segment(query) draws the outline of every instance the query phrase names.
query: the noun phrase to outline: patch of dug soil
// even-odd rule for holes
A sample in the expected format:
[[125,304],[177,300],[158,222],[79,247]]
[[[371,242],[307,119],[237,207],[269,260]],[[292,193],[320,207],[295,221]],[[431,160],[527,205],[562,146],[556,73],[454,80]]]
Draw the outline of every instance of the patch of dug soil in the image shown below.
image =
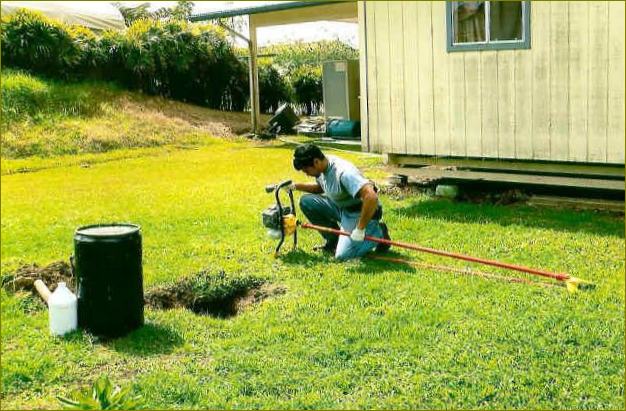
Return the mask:
[[65,282],[70,289],[75,290],[74,281],[69,264],[64,261],[56,261],[42,268],[36,264],[26,265],[20,267],[14,272],[6,275],[2,277],[2,287],[6,290],[11,292],[26,291],[37,294],[34,284],[35,280],[41,279],[52,292],[59,282]]
[[285,294],[287,290],[284,286],[279,285],[267,284],[262,284],[260,287],[251,289],[244,295],[235,301],[235,308],[237,312],[243,311],[248,307],[252,305],[257,304],[270,297]]
[[257,303],[273,295],[283,294],[286,290],[282,287],[266,284],[263,279],[252,277],[239,277],[227,276],[223,271],[213,275],[205,270],[190,277],[185,278],[175,283],[150,289],[144,295],[145,303],[150,307],[158,309],[185,308],[197,313],[222,318],[232,317],[251,304]]

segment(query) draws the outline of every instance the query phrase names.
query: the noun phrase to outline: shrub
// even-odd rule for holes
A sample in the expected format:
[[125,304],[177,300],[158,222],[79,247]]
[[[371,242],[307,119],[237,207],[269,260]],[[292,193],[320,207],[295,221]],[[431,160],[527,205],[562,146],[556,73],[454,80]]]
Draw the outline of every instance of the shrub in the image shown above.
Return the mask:
[[295,99],[297,103],[302,105],[306,114],[310,115],[319,108],[323,101],[322,76],[321,67],[317,66],[313,67],[309,66],[303,66],[293,71],[291,75],[293,90],[294,88]]
[[47,119],[68,116],[80,116],[97,114],[100,110],[100,102],[108,99],[110,94],[114,92],[114,88],[82,83],[66,83],[45,79],[41,79],[24,72],[6,69],[1,72],[2,117],[1,122],[3,131],[15,122],[25,120],[36,123]]
[[260,101],[260,111],[267,113],[271,113],[275,111],[280,104],[291,101],[293,92],[289,83],[285,77],[281,76],[276,67],[270,64],[264,63],[266,64],[259,64],[259,79]]
[[7,17],[3,16],[0,23],[1,58],[3,63],[8,66],[20,68],[47,75],[68,78],[72,73],[72,69],[80,62],[81,56],[80,48],[65,25],[55,20],[45,17],[42,13],[21,9]]
[[249,71],[248,64],[239,62],[241,63],[233,65],[233,73],[224,95],[221,107],[223,110],[242,111],[248,106],[249,100]]
[[[85,27],[68,26],[37,13],[23,9],[1,20],[0,31],[3,63],[8,66],[55,78],[105,79],[118,82],[130,89],[137,89],[149,94],[159,95],[216,109],[242,111],[249,105],[248,63],[237,54],[222,28],[212,25],[192,25],[174,17],[189,14],[191,2],[179,2],[178,8],[161,20],[152,18],[134,18],[126,32],[106,31],[98,36]],[[321,60],[356,57],[358,51],[337,40],[265,47],[263,51],[277,54],[270,64],[262,61],[259,66],[260,109],[264,112],[273,112],[282,102],[296,101],[308,115],[317,110],[322,102]],[[20,114],[9,106],[5,113],[15,119]]]
[[100,78],[99,65],[105,58],[99,54],[102,52],[98,46],[98,38],[91,30],[85,27],[77,25],[71,25],[68,30],[74,44],[79,50],[78,56],[72,68],[75,77],[96,78]]
[[[204,25],[194,28],[195,35],[193,44],[194,48],[192,52],[195,57],[191,67],[194,77],[193,81],[190,85],[193,91],[201,91],[202,95],[192,94],[194,102],[206,105],[213,108],[228,109],[228,94],[233,91],[237,79],[247,70],[241,61],[237,58],[224,30],[218,27],[209,25]],[[235,95],[230,97],[239,97]]]
[[125,71],[120,77],[127,86],[152,94],[157,94],[218,109],[229,108],[233,105],[242,106],[240,101],[233,103],[233,97],[242,97],[235,94],[233,85],[245,69],[237,58],[223,30],[209,25],[191,27],[185,22],[173,20],[165,22],[152,20],[138,20],[131,24],[119,49],[119,56]]
[[123,57],[123,51],[125,44],[125,35],[116,30],[105,30],[98,39],[95,46],[97,50],[94,54],[96,61],[98,77],[102,79],[118,81],[122,84],[128,85],[131,81],[125,68]]
[[325,61],[331,60],[354,59],[359,57],[358,50],[339,40],[323,40],[315,42],[298,42],[290,44],[282,44],[266,46],[260,49],[259,54],[274,54],[273,63],[283,72],[290,72],[304,66],[319,66]]

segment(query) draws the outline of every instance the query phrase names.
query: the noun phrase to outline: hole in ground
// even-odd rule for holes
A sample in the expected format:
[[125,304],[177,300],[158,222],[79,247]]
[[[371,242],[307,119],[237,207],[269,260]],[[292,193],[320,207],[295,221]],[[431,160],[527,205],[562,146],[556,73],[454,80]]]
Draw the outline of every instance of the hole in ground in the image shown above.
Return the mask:
[[213,275],[207,271],[202,271],[192,276],[185,278],[175,283],[150,289],[145,294],[146,305],[157,309],[186,308],[198,314],[207,315],[222,318],[228,318],[236,315],[250,305],[258,303],[265,299],[274,295],[285,294],[285,287],[268,284],[265,280],[255,277],[240,277],[228,276],[223,271]]

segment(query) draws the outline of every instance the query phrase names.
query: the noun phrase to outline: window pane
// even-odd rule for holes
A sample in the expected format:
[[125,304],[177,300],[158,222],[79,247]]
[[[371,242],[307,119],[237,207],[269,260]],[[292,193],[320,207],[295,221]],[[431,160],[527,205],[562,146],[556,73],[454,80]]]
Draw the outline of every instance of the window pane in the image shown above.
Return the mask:
[[486,40],[485,33],[485,7],[484,2],[453,2],[453,21],[454,43],[462,43],[483,42]]
[[490,37],[491,41],[506,40],[522,40],[522,1],[490,1]]

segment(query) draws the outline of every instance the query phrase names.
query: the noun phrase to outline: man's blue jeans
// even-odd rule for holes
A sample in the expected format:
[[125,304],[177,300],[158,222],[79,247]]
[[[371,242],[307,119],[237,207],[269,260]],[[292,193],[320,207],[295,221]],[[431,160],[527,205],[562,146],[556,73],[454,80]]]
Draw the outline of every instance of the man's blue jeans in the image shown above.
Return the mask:
[[[314,194],[305,194],[300,199],[300,209],[312,224],[318,225],[335,229],[341,228],[343,231],[350,232],[356,227],[360,216],[360,212],[349,212],[340,208],[324,195]],[[336,235],[328,233],[320,233],[329,244],[337,243],[335,257],[341,260],[345,260],[362,256],[375,248],[377,244],[369,241],[357,242],[352,241],[348,236],[340,236],[339,240]],[[377,237],[382,237],[382,230],[378,220],[370,220],[366,228],[366,235]]]

